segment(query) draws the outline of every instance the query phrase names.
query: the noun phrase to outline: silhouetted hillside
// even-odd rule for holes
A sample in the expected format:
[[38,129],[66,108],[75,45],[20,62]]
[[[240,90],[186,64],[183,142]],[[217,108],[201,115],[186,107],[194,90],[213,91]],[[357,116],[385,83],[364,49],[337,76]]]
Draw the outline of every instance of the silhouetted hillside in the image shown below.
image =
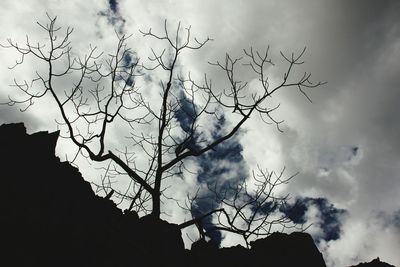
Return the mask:
[[[1,248],[0,266],[150,266],[277,266],[284,267],[295,266],[322,267],[326,264],[310,235],[303,233],[295,233],[289,234],[275,233],[264,239],[257,240],[251,244],[251,251],[240,246],[219,249],[203,240],[193,243],[191,251],[185,250],[180,230],[176,225],[147,216],[139,219],[135,212],[124,213],[110,200],[95,195],[89,183],[84,180],[78,170],[66,162],[62,162],[53,154],[59,133],[40,132],[28,136],[23,124],[0,125],[0,152],[1,171],[0,176],[2,188],[0,196],[0,224]],[[362,266],[391,266],[389,265],[358,265]]]
[[0,195],[2,256],[0,260],[7,262],[7,266],[135,266],[136,262],[144,267],[154,258],[154,254],[161,256],[183,256],[184,246],[178,228],[166,222],[153,222],[148,218],[139,219],[135,213],[125,214],[111,201],[95,195],[89,183],[84,180],[78,170],[66,162],[62,162],[53,155],[59,132],[49,133],[43,132],[27,135],[23,124],[0,125],[1,171],[2,194]]
[[357,265],[351,266],[352,267],[396,267],[394,266],[384,262],[380,261],[379,257],[367,263],[361,263]]
[[[309,234],[296,232],[289,235],[284,233],[274,233],[265,238],[251,242],[251,251],[241,246],[237,246],[228,248],[217,249],[210,244],[202,240],[193,244],[191,249],[192,257],[192,261],[190,266],[275,266],[285,267],[298,266],[307,266],[311,267],[315,266],[326,266],[322,255],[316,247],[312,238]],[[204,255],[209,255],[212,257],[204,257]]]

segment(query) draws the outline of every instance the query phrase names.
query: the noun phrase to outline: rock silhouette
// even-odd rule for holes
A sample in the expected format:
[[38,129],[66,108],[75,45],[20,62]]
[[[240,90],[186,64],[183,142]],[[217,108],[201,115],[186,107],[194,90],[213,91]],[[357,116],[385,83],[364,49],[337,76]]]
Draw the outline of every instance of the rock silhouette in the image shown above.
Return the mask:
[[350,266],[353,267],[396,267],[394,266],[384,262],[380,261],[379,257],[375,259],[374,258],[371,262],[365,263],[359,263],[361,264]]
[[[1,171],[0,176],[2,188],[0,196],[0,238],[1,249],[0,266],[159,266],[269,266],[280,267],[293,266],[324,267],[325,263],[311,236],[305,233],[295,233],[289,234],[275,233],[266,238],[251,242],[252,250],[239,246],[219,249],[211,243],[201,240],[193,243],[191,251],[185,250],[179,226],[148,216],[139,219],[135,212],[122,212],[109,197],[103,198],[94,194],[89,183],[84,180],[78,170],[66,162],[62,162],[53,154],[59,134],[43,132],[27,135],[24,124],[0,125],[0,155]],[[357,266],[390,266],[392,265],[360,265]],[[374,264],[384,264],[379,261]]]
[[[296,266],[321,267],[326,266],[322,255],[316,247],[312,238],[309,234],[296,232],[290,234],[280,233],[276,232],[265,238],[251,242],[251,251],[241,246],[218,249],[211,244],[201,240],[193,244],[191,250],[191,254],[193,261],[190,266],[246,266],[250,263],[250,266],[269,266],[292,267]],[[209,257],[204,257],[204,255],[212,255]]]

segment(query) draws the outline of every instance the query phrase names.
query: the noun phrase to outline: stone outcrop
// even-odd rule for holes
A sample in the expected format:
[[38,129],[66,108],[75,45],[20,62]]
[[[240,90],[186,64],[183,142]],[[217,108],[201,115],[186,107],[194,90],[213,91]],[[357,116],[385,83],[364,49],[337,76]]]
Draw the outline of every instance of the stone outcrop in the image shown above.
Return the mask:
[[50,133],[44,132],[27,135],[23,124],[0,125],[0,160],[1,168],[0,177],[2,192],[0,196],[0,241],[2,246],[0,266],[137,266],[150,266],[151,261],[157,259],[153,255],[168,256],[175,259],[183,257],[184,247],[180,232],[177,226],[164,221],[145,218],[139,219],[136,214],[125,214],[110,200],[95,195],[89,183],[84,180],[76,168],[54,156],[54,151],[59,132]]
[[352,267],[396,267],[394,266],[389,264],[381,261],[379,257],[376,257],[378,258],[372,260],[371,262],[361,263],[360,264],[351,266]]
[[[265,238],[259,239],[251,243],[251,249],[249,250],[241,246],[237,246],[228,248],[216,249],[213,245],[201,240],[193,244],[191,249],[192,259],[191,266],[246,266],[251,262],[250,266],[268,266],[291,267],[297,266],[322,267],[326,266],[322,255],[316,247],[312,238],[309,234],[296,232],[289,234],[276,232]],[[211,257],[204,257],[204,255],[211,255]]]

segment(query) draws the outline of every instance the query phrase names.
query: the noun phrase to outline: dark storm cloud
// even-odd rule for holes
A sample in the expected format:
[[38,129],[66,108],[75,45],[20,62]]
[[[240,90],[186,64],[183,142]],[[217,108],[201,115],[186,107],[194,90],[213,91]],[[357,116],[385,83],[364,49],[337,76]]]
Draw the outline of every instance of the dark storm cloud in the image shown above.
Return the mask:
[[316,208],[320,213],[318,222],[312,222],[318,227],[322,230],[322,235],[314,236],[314,238],[317,242],[321,240],[329,241],[336,240],[340,238],[341,228],[341,222],[342,216],[347,213],[345,210],[337,208],[325,198],[312,198],[307,197],[303,198],[297,198],[293,205],[288,205],[285,209],[280,211],[285,213],[293,222],[297,224],[301,224],[310,223],[306,217],[307,212],[312,206]]
[[[208,153],[199,157],[198,162],[200,169],[197,179],[199,184],[203,184],[211,188],[216,188],[218,193],[229,192],[234,188],[245,181],[248,175],[248,168],[242,154],[243,149],[237,138],[234,137],[221,144]],[[206,191],[202,192],[198,200],[196,200],[196,209],[192,212],[196,217],[218,207],[220,203],[213,193]],[[212,217],[208,216],[204,221],[205,230],[212,241],[218,245],[221,243],[222,237],[221,233],[217,231],[207,231],[213,228]],[[222,123],[217,126],[223,128],[225,127],[224,123]],[[218,136],[218,127],[214,133],[214,134]],[[235,171],[231,172],[233,168]]]
[[[126,21],[122,14],[121,15],[119,4],[117,0],[108,0],[108,9],[97,14],[101,17],[105,17],[110,25],[113,27],[117,34],[121,37],[126,35],[126,31],[125,26]],[[132,65],[136,65],[138,62],[137,52],[130,50],[129,53],[124,53],[123,64],[122,66],[126,67],[128,70]],[[132,86],[134,83],[134,77],[127,77],[130,75],[124,75],[122,73],[120,77],[116,77],[116,80],[122,79],[127,81],[127,85]],[[126,72],[129,73],[129,70]]]
[[[242,147],[238,141],[237,137],[233,137],[219,145],[211,151],[196,158],[196,160],[200,168],[197,178],[198,183],[206,188],[215,188],[218,192],[224,192],[230,188],[234,188],[240,183],[244,181],[247,177],[247,166],[241,153],[243,151]],[[192,103],[185,95],[182,90],[179,95],[180,105],[180,109],[174,114],[184,132],[190,135],[192,125],[195,114]],[[207,190],[199,191],[198,199],[196,199],[193,207],[192,214],[196,218],[208,212],[217,208],[220,204],[218,198],[211,192]],[[206,234],[216,245],[220,245],[222,239],[222,235],[219,231],[211,230],[214,226],[211,215],[202,221]],[[223,116],[214,127],[211,134],[213,138],[218,139],[226,126],[226,121]],[[199,137],[197,133],[194,133],[192,139],[191,137],[185,147],[189,149],[194,149],[199,148],[196,141]],[[232,173],[232,167],[235,167],[236,172]]]
[[109,5],[112,12],[117,13],[118,11],[118,4],[117,0],[109,0],[108,3],[109,1]]
[[[337,208],[325,198],[297,197],[292,204],[287,203],[285,206],[279,206],[279,211],[283,213],[294,223],[298,225],[302,225],[305,227],[313,227],[322,230],[313,236],[315,242],[336,240],[340,238],[340,234],[342,230],[342,222],[343,216],[347,214],[346,210]],[[272,202],[266,202],[259,211],[265,214],[269,214],[277,211],[278,206]],[[311,208],[316,208],[318,212],[318,218],[309,218],[308,213]]]
[[179,93],[178,99],[180,102],[180,108],[175,114],[175,116],[178,121],[180,125],[180,126],[184,132],[189,133],[191,129],[191,126],[194,121],[194,118],[196,114],[193,105],[192,101],[188,98],[186,96],[182,89]]
[[121,35],[125,33],[125,25],[126,21],[121,14],[119,9],[119,5],[117,0],[109,0],[108,3],[108,9],[104,11],[100,11],[98,14],[101,16],[106,18],[109,24],[110,24],[114,27],[116,32]]

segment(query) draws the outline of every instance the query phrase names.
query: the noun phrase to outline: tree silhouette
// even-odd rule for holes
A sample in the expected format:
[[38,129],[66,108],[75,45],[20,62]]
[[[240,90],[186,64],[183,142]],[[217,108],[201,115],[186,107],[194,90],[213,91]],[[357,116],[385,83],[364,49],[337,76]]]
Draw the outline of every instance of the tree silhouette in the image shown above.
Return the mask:
[[[324,83],[311,83],[309,72],[299,76],[294,69],[301,65],[305,49],[296,55],[280,53],[286,70],[280,80],[272,85],[268,79],[267,69],[275,65],[269,55],[269,47],[263,52],[247,49],[241,58],[234,58],[226,54],[224,60],[210,63],[225,75],[225,89],[214,88],[207,74],[200,83],[189,75],[182,75],[180,69],[180,58],[185,51],[202,49],[211,39],[200,40],[191,36],[191,27],[183,28],[180,23],[172,33],[165,21],[163,34],[154,34],[151,28],[141,32],[142,36],[162,43],[167,47],[160,51],[151,48],[151,55],[143,62],[127,44],[129,36],[119,35],[114,54],[103,55],[96,47],[90,46],[86,56],[75,58],[70,41],[73,28],[64,30],[56,25],[56,17],[48,16],[48,23],[37,23],[48,36],[45,43],[33,43],[27,36],[25,44],[21,45],[10,39],[3,47],[15,49],[21,57],[11,69],[24,63],[26,57],[31,56],[39,60],[47,68],[45,72],[35,71],[35,78],[31,82],[14,80],[14,87],[23,92],[23,98],[10,96],[7,105],[19,104],[24,112],[38,99],[49,95],[62,118],[57,122],[62,129],[66,129],[67,137],[77,146],[79,154],[93,161],[106,163],[102,187],[107,189],[107,199],[113,196],[130,203],[129,210],[135,210],[159,218],[162,212],[161,203],[166,198],[164,180],[181,175],[186,160],[206,154],[233,137],[252,116],[259,115],[265,122],[275,124],[279,131],[280,122],[271,115],[279,106],[271,106],[268,100],[278,91],[287,87],[293,87],[309,99],[304,89],[317,87]],[[260,176],[254,175],[256,188],[253,192],[243,183],[221,191],[218,187],[218,181],[209,189],[221,206],[181,224],[181,228],[194,224],[200,225],[205,217],[217,214],[218,222],[214,229],[239,233],[247,241],[250,236],[268,234],[275,223],[285,226],[290,223],[285,216],[269,220],[268,215],[279,206],[284,206],[287,196],[279,197],[274,195],[273,191],[277,185],[286,183],[291,177],[283,179],[283,173],[265,172],[260,169]],[[124,149],[116,149],[110,140],[109,129],[116,126],[121,127],[120,133],[127,135],[130,142]],[[209,127],[223,121],[228,111],[237,119],[232,125],[217,135],[210,134]],[[131,182],[126,190],[114,189],[105,177],[125,175],[130,176]],[[237,77],[243,69],[251,72],[259,81],[259,88],[250,94],[248,90],[251,86]],[[144,167],[137,164],[136,154],[147,158],[147,163]],[[151,101],[148,90],[156,90],[159,95],[158,101]],[[64,81],[70,81],[69,86],[65,86]],[[272,205],[268,212],[267,205]],[[153,79],[158,74],[158,80]]]

